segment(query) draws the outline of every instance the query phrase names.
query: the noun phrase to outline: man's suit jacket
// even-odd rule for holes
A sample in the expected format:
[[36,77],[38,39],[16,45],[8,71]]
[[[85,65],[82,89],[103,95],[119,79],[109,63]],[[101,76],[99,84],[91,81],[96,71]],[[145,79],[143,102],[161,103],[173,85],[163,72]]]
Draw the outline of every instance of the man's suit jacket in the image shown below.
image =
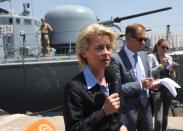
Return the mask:
[[[111,130],[111,127],[115,129],[116,131],[119,126],[120,126],[119,122],[118,115],[119,114],[111,116],[113,115],[106,116],[102,108],[103,104],[104,104],[105,98],[104,94],[101,92],[100,88],[102,88],[98,84],[89,90],[87,88],[86,81],[83,72],[79,74],[69,82],[68,83],[65,88],[64,93],[64,98],[63,111],[65,126],[66,131],[107,131]],[[111,124],[112,120],[113,122],[112,127]],[[110,119],[114,118],[113,119],[113,120]]]
[[[139,111],[139,106],[143,106],[140,104],[139,97],[141,94],[143,89],[142,88],[135,75],[135,73],[132,65],[123,47],[118,53],[113,54],[113,55],[111,59],[111,64],[115,66],[117,75],[118,77],[118,82],[122,84],[120,85],[121,95],[121,105],[122,119],[124,123],[131,121],[132,121],[135,123],[137,120],[138,115]],[[140,51],[139,54],[143,64],[146,76],[146,77],[150,77],[151,76],[151,72],[148,61],[147,55],[142,51]],[[132,126],[134,125],[129,125]]]

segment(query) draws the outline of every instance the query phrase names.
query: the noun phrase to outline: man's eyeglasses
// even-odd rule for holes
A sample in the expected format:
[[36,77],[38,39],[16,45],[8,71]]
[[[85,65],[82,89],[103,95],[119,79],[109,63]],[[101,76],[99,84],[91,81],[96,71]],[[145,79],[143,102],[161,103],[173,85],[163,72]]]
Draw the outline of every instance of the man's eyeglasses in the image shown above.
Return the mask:
[[164,51],[165,49],[168,50],[169,48],[169,47],[161,45],[160,46]]
[[132,35],[130,35],[131,37],[135,39],[139,42],[144,42],[142,41],[146,42],[147,40],[147,38],[143,37],[139,37]]

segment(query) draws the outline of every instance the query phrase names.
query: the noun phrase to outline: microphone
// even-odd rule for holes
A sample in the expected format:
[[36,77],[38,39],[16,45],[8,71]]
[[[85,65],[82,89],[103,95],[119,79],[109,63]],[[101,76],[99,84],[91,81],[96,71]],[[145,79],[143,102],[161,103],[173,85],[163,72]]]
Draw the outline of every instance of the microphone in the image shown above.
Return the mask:
[[118,82],[117,84],[117,79],[116,70],[114,66],[112,65],[110,65],[106,67],[104,73],[105,79],[108,84],[109,92],[110,96],[111,94],[116,92],[120,94],[120,102],[121,102],[120,106],[121,106],[120,110],[122,111],[119,111],[125,113],[126,111],[125,106],[124,95],[120,92],[122,91],[118,91],[120,90],[120,86]]
[[[116,70],[114,66],[113,65],[109,65],[105,67],[104,73],[105,79],[108,84],[109,91],[109,95],[114,94],[112,93],[118,92],[119,87],[118,87],[117,83],[117,79]],[[118,120],[117,118],[118,114],[116,111],[113,115],[112,113],[111,120],[111,131],[115,131],[116,124],[115,124]]]
[[114,66],[110,65],[109,65],[105,67],[104,73],[105,79],[108,84],[109,92],[110,96],[112,93],[118,92],[117,85],[116,80],[117,82],[117,79],[116,70]]

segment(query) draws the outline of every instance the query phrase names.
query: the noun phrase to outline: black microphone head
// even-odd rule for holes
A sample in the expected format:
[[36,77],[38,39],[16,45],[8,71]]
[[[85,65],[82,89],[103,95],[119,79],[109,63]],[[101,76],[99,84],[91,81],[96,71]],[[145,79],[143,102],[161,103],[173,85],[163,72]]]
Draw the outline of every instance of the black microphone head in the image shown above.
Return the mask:
[[109,65],[105,67],[105,69],[104,73],[105,79],[107,83],[116,83],[117,78],[116,71],[115,67],[111,65]]

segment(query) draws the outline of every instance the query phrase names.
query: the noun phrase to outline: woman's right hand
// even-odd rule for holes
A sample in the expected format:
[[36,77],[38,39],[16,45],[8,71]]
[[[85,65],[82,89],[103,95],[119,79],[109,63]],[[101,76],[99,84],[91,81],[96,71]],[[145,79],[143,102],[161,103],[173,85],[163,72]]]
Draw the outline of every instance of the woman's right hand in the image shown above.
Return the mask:
[[105,113],[105,115],[109,115],[114,113],[118,111],[120,106],[120,101],[119,94],[118,93],[114,93],[110,95],[111,96],[106,97],[103,107],[103,109]]

